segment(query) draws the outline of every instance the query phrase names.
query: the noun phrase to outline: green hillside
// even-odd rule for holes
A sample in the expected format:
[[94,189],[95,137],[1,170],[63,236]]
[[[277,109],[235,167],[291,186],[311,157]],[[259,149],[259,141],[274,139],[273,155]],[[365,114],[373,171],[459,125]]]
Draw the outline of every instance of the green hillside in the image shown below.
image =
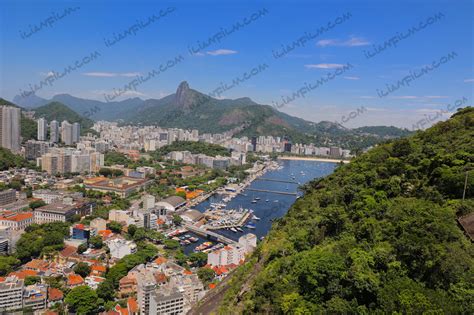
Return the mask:
[[[182,82],[175,93],[158,100],[152,99],[145,101],[142,106],[132,108],[127,112],[122,112],[122,117],[126,123],[141,125],[157,125],[163,127],[170,127],[188,129],[196,129],[203,133],[219,133],[234,130],[237,137],[245,136],[249,137],[256,136],[273,136],[286,137],[294,143],[313,143],[319,146],[330,146],[335,145],[350,149],[361,149],[377,144],[386,139],[387,130],[380,128],[376,129],[372,128],[371,132],[354,131],[343,127],[335,123],[327,121],[315,123],[280,112],[271,106],[258,104],[247,97],[235,99],[215,99],[190,88],[186,82]],[[376,133],[380,130],[384,132],[382,136]]]
[[77,122],[81,124],[82,129],[90,129],[93,125],[93,121],[80,115],[71,109],[67,106],[61,103],[57,102],[51,102],[51,103],[38,107],[34,109],[35,113],[35,117],[40,118],[45,118],[49,122],[56,119],[60,124],[63,120],[67,120],[69,123],[73,123]]
[[[296,201],[285,217],[275,222],[271,231],[249,262],[239,269],[230,281],[220,307],[220,313],[272,314],[367,313],[421,313],[468,314],[474,309],[474,247],[456,222],[457,216],[474,211],[474,107],[460,110],[448,120],[415,135],[378,146],[345,165],[338,167],[334,173],[323,179],[313,181],[305,187],[305,196]],[[465,176],[470,169],[466,192],[466,200],[462,201]]]
[[188,151],[194,154],[203,154],[214,157],[218,155],[223,156],[230,156],[229,150],[219,145],[204,142],[184,141],[176,141],[171,144],[164,146],[160,148],[153,153],[158,156],[162,156],[167,154],[173,151]]
[[6,170],[12,167],[23,167],[28,166],[28,162],[21,156],[13,153],[9,150],[4,148],[0,148],[0,170]]

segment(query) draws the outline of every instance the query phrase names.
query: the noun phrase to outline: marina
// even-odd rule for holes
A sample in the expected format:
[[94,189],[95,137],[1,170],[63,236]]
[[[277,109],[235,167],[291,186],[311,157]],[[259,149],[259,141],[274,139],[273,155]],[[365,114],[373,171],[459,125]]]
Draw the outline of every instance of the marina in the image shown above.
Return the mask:
[[259,176],[265,175],[265,180],[259,180],[258,175],[252,176],[234,192],[228,193],[216,193],[193,207],[205,215],[214,215],[217,221],[207,223],[201,227],[201,235],[208,237],[211,232],[215,235],[223,236],[228,240],[235,241],[241,236],[247,233],[253,233],[260,239],[266,235],[271,227],[272,221],[283,216],[301,193],[297,191],[297,182],[305,183],[315,178],[325,176],[332,173],[337,164],[333,163],[315,161],[281,160],[266,171],[259,172]]

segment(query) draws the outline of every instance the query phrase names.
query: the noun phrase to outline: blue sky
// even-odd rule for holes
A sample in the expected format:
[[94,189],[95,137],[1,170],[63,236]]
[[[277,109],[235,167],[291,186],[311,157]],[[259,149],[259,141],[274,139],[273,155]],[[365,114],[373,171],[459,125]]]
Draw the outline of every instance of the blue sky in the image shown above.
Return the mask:
[[[60,93],[105,101],[104,94],[110,95],[139,75],[143,76],[180,55],[182,61],[118,97],[159,98],[174,92],[181,81],[187,80],[191,88],[208,93],[263,64],[268,66],[242,83],[221,93],[220,97],[235,98],[247,96],[262,104],[279,104],[281,111],[313,121],[338,121],[348,127],[367,125],[392,125],[409,127],[428,115],[432,117],[463,97],[468,99],[462,106],[472,105],[474,83],[473,24],[474,1],[217,1],[43,1],[1,0],[0,5],[0,96],[9,100],[55,73],[96,52],[100,53],[94,59],[38,90],[36,95],[47,98]],[[348,63],[353,67],[331,80],[283,105],[281,101]],[[379,97],[380,91],[437,61],[438,66],[383,97]],[[189,50],[198,51],[199,44],[223,30],[230,31],[235,23],[251,21],[240,29],[228,34],[192,55]],[[394,48],[394,40],[375,56],[367,59],[366,54],[395,36],[400,40]],[[299,41],[302,37],[307,38],[281,57],[275,58],[287,44]],[[351,119],[341,118],[362,107],[367,110]],[[110,46],[110,42],[120,33],[124,38]],[[147,24],[152,14],[159,16],[163,16]],[[407,36],[408,29],[417,26],[417,31]],[[321,34],[316,34],[323,25],[328,29]],[[450,113],[445,113],[436,119],[447,119]],[[446,55],[455,52],[454,56],[446,62]],[[135,23],[135,33],[129,31]]]

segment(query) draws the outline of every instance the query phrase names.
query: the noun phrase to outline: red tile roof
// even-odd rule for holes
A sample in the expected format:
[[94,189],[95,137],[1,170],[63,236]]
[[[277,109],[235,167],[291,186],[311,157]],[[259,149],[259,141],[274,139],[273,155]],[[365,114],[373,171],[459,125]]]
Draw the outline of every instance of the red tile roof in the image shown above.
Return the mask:
[[75,247],[71,246],[65,246],[65,247],[60,253],[60,255],[64,257],[68,257],[72,256],[72,255],[77,253],[77,249]]
[[0,216],[0,219],[3,220],[19,222],[25,220],[34,218],[33,217],[33,213],[31,212],[23,212],[15,215],[7,216]]
[[55,301],[62,300],[64,296],[62,291],[58,290],[60,289],[52,288],[48,288],[48,295],[49,301]]
[[19,271],[13,272],[8,275],[10,276],[14,275],[16,276],[20,279],[24,279],[29,276],[36,276],[39,274],[35,271],[31,270],[21,270]]
[[68,284],[69,286],[73,286],[78,285],[84,283],[84,279],[79,275],[75,274],[72,274],[68,275]]
[[128,298],[127,303],[128,308],[131,313],[138,313],[139,309],[137,301],[133,298]]
[[91,271],[95,271],[103,273],[107,272],[106,271],[106,267],[103,265],[94,265],[91,267]]
[[164,257],[159,257],[153,261],[157,264],[159,264],[159,265],[167,262],[167,259]]
[[41,269],[45,268],[49,266],[49,262],[45,261],[46,260],[37,259],[33,259],[33,260],[25,264],[25,268],[32,269]]

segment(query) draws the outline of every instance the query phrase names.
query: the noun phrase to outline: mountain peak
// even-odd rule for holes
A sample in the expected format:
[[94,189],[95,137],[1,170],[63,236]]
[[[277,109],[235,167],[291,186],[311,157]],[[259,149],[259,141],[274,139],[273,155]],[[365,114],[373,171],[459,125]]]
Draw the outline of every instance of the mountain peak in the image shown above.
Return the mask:
[[185,81],[184,81],[179,84],[175,96],[175,104],[176,106],[186,110],[186,109],[190,109],[194,102],[192,90],[189,88],[189,84]]
[[177,93],[181,91],[184,91],[189,90],[189,85],[187,81],[182,81],[179,85],[177,91]]

